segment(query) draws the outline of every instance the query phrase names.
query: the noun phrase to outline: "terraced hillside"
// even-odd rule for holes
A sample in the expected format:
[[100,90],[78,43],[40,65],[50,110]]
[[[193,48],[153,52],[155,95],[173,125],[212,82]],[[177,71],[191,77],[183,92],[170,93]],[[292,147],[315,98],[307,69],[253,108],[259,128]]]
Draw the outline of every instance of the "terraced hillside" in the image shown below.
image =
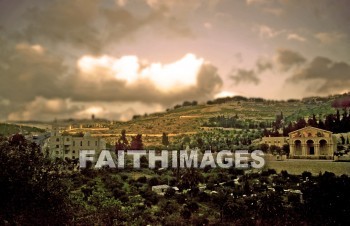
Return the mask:
[[331,107],[332,100],[331,99],[324,101],[306,101],[286,102],[266,101],[262,102],[244,101],[234,101],[221,104],[213,104],[211,105],[205,104],[194,106],[188,106],[175,109],[162,113],[156,113],[138,118],[127,122],[119,122],[110,127],[112,133],[119,133],[123,128],[129,133],[156,134],[161,134],[162,132],[166,132],[170,134],[189,133],[193,133],[199,131],[204,123],[210,118],[220,115],[223,115],[231,117],[236,115],[243,120],[268,121],[274,120],[276,115],[282,112],[287,122],[292,120],[293,121],[301,117],[307,117],[313,114],[317,116],[321,115],[323,116],[335,112],[335,109]]
[[346,94],[326,97],[319,97],[305,98],[301,100],[278,101],[266,100],[259,98],[246,98],[242,97],[238,98],[234,97],[218,99],[204,104],[197,104],[189,106],[178,106],[165,112],[155,113],[143,116],[136,117],[132,120],[125,122],[112,121],[100,119],[90,120],[78,120],[70,119],[52,123],[52,125],[58,125],[62,128],[74,128],[69,131],[73,133],[82,132],[89,132],[94,136],[117,137],[124,128],[129,136],[140,133],[149,137],[160,137],[164,131],[171,136],[175,136],[181,134],[192,134],[204,129],[203,125],[209,118],[223,115],[229,117],[238,116],[239,120],[262,122],[274,121],[277,114],[283,113],[285,123],[289,123],[289,121],[294,121],[301,117],[307,118],[313,114],[318,118],[336,112],[336,109],[332,107],[332,103],[336,100],[343,98],[350,99],[350,93]]

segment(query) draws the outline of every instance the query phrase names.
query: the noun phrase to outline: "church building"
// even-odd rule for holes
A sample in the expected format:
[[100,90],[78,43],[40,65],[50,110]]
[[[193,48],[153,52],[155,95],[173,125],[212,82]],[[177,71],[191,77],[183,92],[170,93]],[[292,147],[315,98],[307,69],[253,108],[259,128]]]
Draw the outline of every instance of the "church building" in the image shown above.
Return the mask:
[[332,132],[325,130],[309,126],[289,133],[289,137],[288,141],[290,148],[289,158],[325,159],[333,159],[334,152],[336,151],[337,143],[337,139]]

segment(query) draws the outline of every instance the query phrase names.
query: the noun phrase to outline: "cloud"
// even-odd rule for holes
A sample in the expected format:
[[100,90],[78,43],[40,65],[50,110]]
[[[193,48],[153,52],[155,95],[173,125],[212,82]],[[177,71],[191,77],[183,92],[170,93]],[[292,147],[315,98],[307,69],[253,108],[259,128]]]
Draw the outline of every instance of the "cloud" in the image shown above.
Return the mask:
[[87,50],[96,54],[100,53],[111,44],[116,43],[131,37],[143,28],[161,30],[160,34],[182,35],[188,36],[192,33],[186,22],[172,12],[173,8],[167,8],[161,7],[163,4],[154,3],[153,5],[162,5],[158,7],[148,7],[142,4],[138,10],[143,13],[137,13],[127,6],[128,1],[122,0],[117,0],[115,4],[107,6],[105,1],[99,0],[83,1],[85,0],[54,0],[41,4],[37,4],[33,7],[26,10],[20,24],[23,29],[16,37],[21,40],[26,40],[31,43],[37,43],[49,45],[58,49],[64,46],[72,47]]
[[273,65],[271,61],[268,59],[263,58],[259,58],[256,63],[257,71],[259,73],[261,73],[267,70],[269,70],[273,69]]
[[86,103],[82,103],[71,101],[71,99],[61,99],[59,98],[49,99],[42,97],[36,97],[34,100],[27,103],[20,107],[20,108],[9,113],[6,119],[10,121],[17,121],[36,120],[51,121],[55,119],[69,119],[67,118],[86,119],[91,118],[92,114],[99,118],[104,118],[123,121],[130,120],[134,114],[138,114],[145,113],[142,111],[135,111],[133,107],[137,107],[144,109],[148,109],[149,113],[160,108],[160,107],[152,105],[151,111],[150,108],[139,103],[134,103],[132,107],[128,106],[121,107],[119,102],[109,103],[102,102],[97,103],[93,102]]
[[118,102],[79,102],[73,101],[69,98],[65,99],[57,98],[48,99],[43,97],[36,97],[34,100],[26,103],[7,113],[7,115],[2,115],[3,120],[16,121],[37,120],[50,121],[57,119],[66,119],[70,118],[81,119],[89,119],[93,115],[97,118],[102,118],[106,119],[123,121],[130,120],[134,115],[139,114],[151,113],[159,111],[164,111],[164,106],[157,104],[152,104],[137,102],[124,103]]
[[11,102],[10,101],[10,100],[0,97],[0,106],[3,106],[1,107],[5,106],[9,106]]
[[83,57],[77,62],[78,71],[73,80],[72,84],[74,84],[72,88],[74,98],[80,101],[95,101],[99,100],[108,101],[138,101],[150,103],[157,103],[168,104],[190,98],[201,101],[210,98],[219,91],[223,81],[217,73],[217,68],[192,54],[188,54],[176,62],[167,64],[155,63],[146,63],[134,56],[126,56],[119,58],[114,58],[110,56],[102,56],[98,57],[88,56]]
[[343,62],[335,62],[328,58],[324,57],[315,57],[311,62],[295,73],[293,75],[288,81],[290,82],[299,83],[308,81],[313,82],[310,88],[315,92],[319,94],[323,94],[335,92],[337,93],[345,91],[349,91],[350,83],[349,76],[350,78],[350,64]]
[[252,70],[239,69],[235,74],[230,76],[230,78],[236,82],[236,84],[243,83],[254,83],[256,86],[260,81],[260,80],[257,76],[255,72]]
[[115,80],[123,82],[129,87],[136,85],[141,80],[148,81],[158,90],[164,92],[171,90],[181,89],[181,87],[192,86],[196,85],[196,78],[202,64],[203,64],[204,60],[199,58],[192,54],[187,54],[181,59],[173,63],[164,65],[160,63],[150,63],[152,64],[143,63],[135,56],[124,56],[118,59],[108,56],[95,57],[91,56],[85,56],[79,59],[78,63],[78,67],[84,80],[89,80],[93,82],[102,82],[110,80]]
[[[91,55],[84,55],[78,59],[74,68],[68,66],[61,57],[56,56],[48,49],[38,44],[20,43],[16,44],[0,37],[1,50],[0,55],[0,104],[2,108],[0,118],[19,119],[53,119],[56,114],[50,107],[54,103],[58,104],[57,100],[68,100],[72,103],[78,102],[85,106],[92,102],[121,103],[125,104],[132,103],[143,103],[142,108],[138,109],[131,107],[137,112],[142,112],[145,107],[154,104],[160,105],[164,108],[185,100],[192,100],[205,101],[212,98],[222,88],[222,81],[215,66],[192,54],[188,54],[172,63],[149,62],[140,59],[136,56],[123,56],[116,58],[110,55],[95,56]],[[126,118],[126,114],[115,111],[110,112],[106,111],[103,115],[107,117],[112,116]],[[67,107],[65,112],[57,112],[57,115],[68,115],[80,117],[76,112],[69,112]]]
[[127,0],[115,0],[115,1],[117,5],[122,7],[126,5],[127,4]]
[[231,91],[223,91],[215,95],[215,98],[220,98],[231,97],[239,94]]
[[271,27],[270,27],[266,25],[258,25],[254,27],[253,26],[253,31],[257,32],[258,33],[260,38],[266,38],[270,39],[276,37],[286,31],[282,30],[276,30]]
[[138,101],[146,103],[160,103],[164,105],[169,105],[185,99],[197,99],[198,101],[210,99],[218,92],[222,84],[222,80],[218,74],[216,67],[192,54],[188,54],[173,63],[163,64],[159,62],[149,63],[145,60],[141,60],[136,56],[123,56],[118,58],[108,55],[95,56],[91,55],[85,55],[78,59],[74,69],[65,64],[62,58],[54,55],[49,50],[38,44],[33,45],[25,43],[15,44],[0,38],[0,44],[4,44],[0,53],[0,97],[19,104],[23,104],[34,100],[38,95],[48,99],[57,98],[70,98],[74,101],[90,102],[95,101]]
[[269,0],[246,0],[247,5],[252,5],[256,4],[260,5],[261,4],[265,4],[271,1]]
[[159,0],[145,0],[148,5],[152,8],[156,9],[165,8],[169,10],[170,9],[175,9],[173,8],[184,10],[184,9],[192,11],[200,7],[200,5],[205,1],[197,0],[188,1],[186,0],[169,0],[165,1]]
[[64,89],[63,82],[65,76],[67,72],[67,68],[63,65],[63,60],[59,57],[54,56],[50,54],[40,45],[31,45],[26,43],[22,43],[14,45],[10,42],[4,41],[4,45],[0,54],[0,61],[2,62],[0,66],[0,77],[1,81],[0,86],[0,96],[10,100],[12,102],[24,102],[33,100],[37,96],[44,96],[48,98],[57,97],[67,97],[66,93],[70,93]]
[[306,60],[303,56],[298,53],[291,50],[285,49],[278,49],[277,52],[275,59],[275,60],[281,69],[281,70],[286,71],[287,71],[293,67],[296,66],[300,65],[306,62]]
[[253,69],[239,69],[234,71],[230,76],[230,77],[236,84],[243,83],[252,83],[256,85],[260,84],[260,80],[258,76],[268,70],[272,70],[274,66],[272,61],[269,59],[265,57],[260,57],[255,63],[255,65]]
[[347,37],[346,34],[339,32],[323,32],[315,34],[315,38],[319,40],[321,43],[326,44],[331,44],[335,42],[337,42],[341,40],[346,38]]
[[293,40],[301,42],[305,42],[306,40],[305,38],[297,34],[293,33],[289,34],[288,33],[287,39],[289,40]]
[[36,97],[33,101],[26,103],[23,108],[18,111],[13,112],[9,114],[7,119],[11,121],[30,120],[36,119],[45,120],[53,120],[54,117],[62,117],[66,116],[69,117],[73,113],[80,109],[76,106],[72,106],[71,99],[61,99],[59,98],[49,99],[42,97]]
[[190,14],[197,10],[202,9],[200,10],[207,9],[212,9],[222,0],[190,0],[192,1],[184,0],[165,0],[167,1],[161,0],[145,0],[146,4],[150,7],[157,10],[161,9],[174,12],[175,13],[182,13],[184,17],[186,14]]
[[286,12],[284,10],[280,8],[270,7],[265,7],[267,8],[263,8],[263,12],[274,15],[275,16],[280,16]]
[[86,1],[78,0],[64,0],[60,1],[52,1],[50,4],[39,7],[31,8],[26,11],[23,17],[28,21],[23,34],[28,40],[39,41],[48,41],[52,44],[58,44],[62,42],[74,46],[88,48],[91,50],[95,51],[99,50],[102,43],[98,35],[98,31],[97,26],[93,24],[99,13],[99,0]]
[[212,29],[213,26],[212,23],[208,22],[205,22],[203,25],[205,28],[209,30]]

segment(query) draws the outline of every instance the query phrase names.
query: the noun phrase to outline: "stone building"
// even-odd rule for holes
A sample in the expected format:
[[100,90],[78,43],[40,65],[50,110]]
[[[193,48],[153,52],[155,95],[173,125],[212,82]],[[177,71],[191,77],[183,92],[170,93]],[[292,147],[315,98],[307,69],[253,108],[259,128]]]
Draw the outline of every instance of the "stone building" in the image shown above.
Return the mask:
[[289,138],[288,142],[290,146],[290,151],[289,158],[313,158],[332,159],[337,146],[337,140],[333,133],[329,131],[309,126],[289,133]]
[[288,144],[290,149],[289,158],[302,159],[333,159],[334,153],[337,149],[337,136],[340,134],[334,134],[330,131],[325,130],[309,126],[298,130],[290,132],[288,137],[264,137],[260,140],[260,144],[268,144],[269,146],[274,145],[281,147],[285,144]]
[[59,158],[79,159],[79,152],[82,150],[95,150],[97,156],[101,151],[106,149],[106,143],[103,139],[96,137],[92,137],[88,132],[82,137],[77,137],[69,135],[64,135],[57,130],[53,130],[51,133],[48,144],[50,157],[54,158],[58,157]]
[[279,147],[283,147],[283,145],[288,144],[288,137],[263,137],[261,141],[261,143],[268,144],[269,146],[274,145]]

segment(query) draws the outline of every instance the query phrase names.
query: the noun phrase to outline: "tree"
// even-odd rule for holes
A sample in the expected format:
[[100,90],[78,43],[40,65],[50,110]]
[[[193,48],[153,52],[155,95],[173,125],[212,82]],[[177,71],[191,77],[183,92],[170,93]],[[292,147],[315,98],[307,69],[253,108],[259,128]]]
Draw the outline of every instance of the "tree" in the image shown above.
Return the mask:
[[197,170],[194,168],[187,168],[189,169],[185,169],[182,175],[181,174],[180,185],[181,187],[187,189],[191,189],[191,195],[199,183],[203,179],[201,173]]
[[167,147],[169,144],[168,134],[164,132],[163,131],[162,138],[162,144]]
[[191,138],[190,137],[186,135],[183,139],[183,145],[190,144],[191,140]]
[[308,121],[308,125],[315,127],[317,127],[318,126],[317,121],[315,114],[313,114],[312,118],[309,118]]
[[0,142],[0,195],[0,222],[8,221],[12,225],[48,225],[69,224],[72,218],[71,214],[73,213],[69,199],[69,191],[68,182],[62,170],[63,161],[59,164],[52,161],[44,156],[41,152],[40,147],[33,143],[28,142],[22,135],[17,134],[6,140],[2,139]]
[[288,144],[284,144],[282,147],[283,154],[289,155],[290,151],[290,146]]
[[176,190],[171,187],[169,187],[168,189],[167,187],[166,193],[165,191],[164,197],[168,198],[172,198],[175,194]]
[[126,131],[124,128],[121,132],[121,135],[116,144],[116,151],[121,150],[126,150],[130,147],[128,145],[129,143],[126,137]]
[[133,150],[143,150],[143,147],[142,134],[137,134],[137,135],[132,137],[132,140],[130,145],[130,149]]
[[221,188],[217,193],[212,196],[212,202],[216,205],[218,206],[220,213],[220,222],[222,222],[224,214],[225,207],[228,201],[231,197],[230,195],[230,191],[226,188]]
[[260,147],[261,151],[264,151],[262,152],[267,153],[268,149],[269,149],[269,145],[264,143],[259,145],[261,146]]
[[299,118],[298,122],[297,120],[296,128],[294,129],[299,129],[304,128],[307,124],[304,118]]

